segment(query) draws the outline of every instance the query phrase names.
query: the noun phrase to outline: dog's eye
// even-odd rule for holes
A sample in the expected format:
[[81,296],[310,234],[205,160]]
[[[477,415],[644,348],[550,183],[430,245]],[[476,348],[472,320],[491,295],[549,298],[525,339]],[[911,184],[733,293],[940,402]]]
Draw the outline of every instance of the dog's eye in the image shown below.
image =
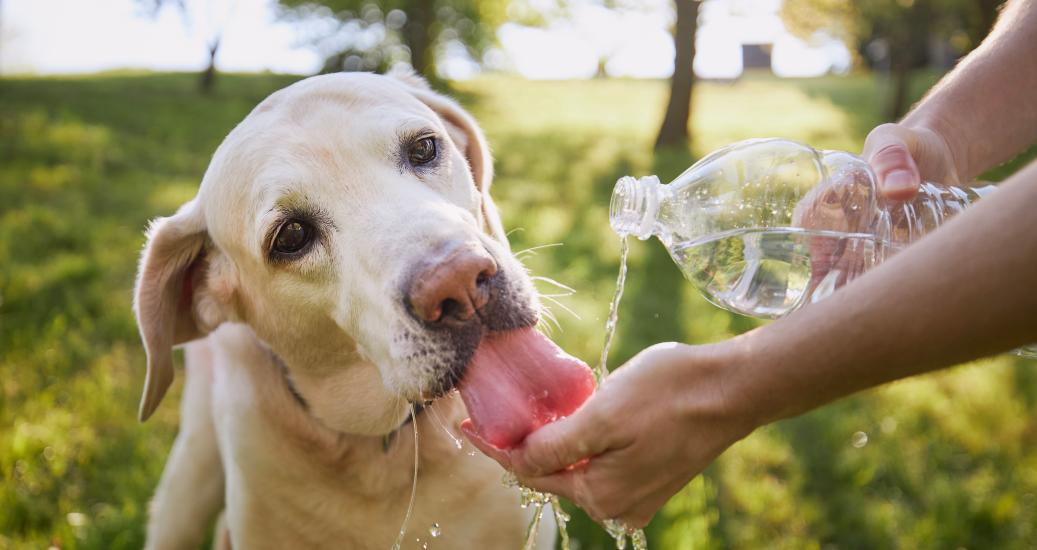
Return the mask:
[[419,166],[427,164],[435,160],[437,154],[437,150],[435,138],[430,136],[418,140],[411,144],[408,154],[408,159],[411,164],[415,166]]
[[312,239],[314,231],[310,225],[298,220],[289,220],[281,226],[274,240],[272,249],[274,253],[283,254],[293,254],[299,252],[309,244]]

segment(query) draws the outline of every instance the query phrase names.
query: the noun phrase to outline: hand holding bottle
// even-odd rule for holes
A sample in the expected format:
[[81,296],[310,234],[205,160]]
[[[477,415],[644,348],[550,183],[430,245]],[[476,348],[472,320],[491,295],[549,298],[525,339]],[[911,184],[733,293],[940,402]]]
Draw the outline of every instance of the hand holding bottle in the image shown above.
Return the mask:
[[911,201],[924,181],[945,185],[960,185],[965,179],[959,174],[948,140],[937,131],[923,126],[911,126],[907,124],[887,123],[877,127],[870,132],[865,142],[863,156],[871,166],[877,176],[880,192],[887,200]]
[[[887,123],[874,128],[867,137],[862,155],[871,167],[875,175],[879,200],[890,204],[913,201],[924,181],[946,186],[957,185],[961,183],[948,141],[937,131],[927,127],[895,123]],[[863,212],[845,208],[859,201],[852,194],[858,187],[854,185],[853,174],[843,174],[813,190],[797,204],[794,215],[794,225],[809,230],[837,229],[843,231],[847,228],[860,226],[858,218]],[[809,243],[811,271],[807,291],[809,295],[831,274],[836,274],[835,288],[841,287],[870,267],[871,262],[863,251],[847,252],[830,239],[811,238]],[[903,225],[905,209],[893,207],[890,211],[893,225]]]

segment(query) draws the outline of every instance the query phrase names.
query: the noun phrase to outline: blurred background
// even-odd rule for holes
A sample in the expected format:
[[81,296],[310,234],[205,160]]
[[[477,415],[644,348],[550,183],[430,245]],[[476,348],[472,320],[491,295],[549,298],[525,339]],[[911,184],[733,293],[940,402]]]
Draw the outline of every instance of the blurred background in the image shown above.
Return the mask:
[[[711,149],[748,137],[784,136],[820,147],[858,151],[872,126],[900,117],[940,75],[982,40],[996,18],[999,0],[393,0],[210,0],[0,0],[0,475],[0,548],[140,548],[148,503],[177,429],[179,386],[146,426],[135,421],[145,362],[130,308],[134,269],[148,219],[171,213],[194,194],[212,152],[229,130],[265,95],[307,75],[335,71],[377,71],[407,63],[470,109],[486,130],[497,158],[495,192],[515,249],[534,272],[576,289],[571,296],[544,282],[539,289],[556,301],[553,337],[571,353],[595,362],[618,265],[618,242],[607,228],[607,200],[618,176],[657,174],[666,182]],[[670,502],[647,529],[651,548],[1037,548],[1037,371],[1031,362],[1004,356],[870,391],[807,415],[759,430],[735,446]],[[658,242],[633,243],[630,275],[611,364],[617,366],[648,344],[668,340],[702,343],[733,336],[758,324],[710,306],[686,283]],[[580,549],[609,548],[606,534],[575,510],[571,533]],[[983,177],[997,182],[1034,154],[1030,152]]]

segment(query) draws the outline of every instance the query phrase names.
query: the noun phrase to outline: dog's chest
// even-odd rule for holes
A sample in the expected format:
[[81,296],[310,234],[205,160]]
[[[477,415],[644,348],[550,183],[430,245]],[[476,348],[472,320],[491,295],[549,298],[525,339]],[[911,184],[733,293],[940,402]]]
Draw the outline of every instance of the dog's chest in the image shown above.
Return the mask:
[[[376,437],[366,445],[325,440],[315,436],[280,409],[278,417],[271,417],[267,392],[245,373],[228,374],[214,386],[214,416],[226,478],[226,509],[228,525],[237,548],[388,548],[397,535],[410,497],[414,455],[412,425],[405,426],[386,450]],[[458,450],[440,423],[425,415],[418,420],[420,455],[416,502],[404,546],[420,548],[423,541],[433,548],[520,547],[529,512],[520,507],[516,491],[501,486],[501,468],[466,445]],[[231,395],[216,396],[221,391]]]

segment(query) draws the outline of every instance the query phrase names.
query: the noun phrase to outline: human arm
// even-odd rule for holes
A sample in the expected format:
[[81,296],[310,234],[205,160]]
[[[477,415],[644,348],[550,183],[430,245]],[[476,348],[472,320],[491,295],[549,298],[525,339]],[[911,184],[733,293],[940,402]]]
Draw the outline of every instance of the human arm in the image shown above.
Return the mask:
[[734,442],[764,424],[801,413],[869,387],[1017,347],[1037,338],[1037,218],[1032,211],[1037,202],[1037,166],[1036,162],[1007,180],[1002,188],[917,243],[824,300],[776,322],[726,342],[704,346],[668,344],[648,348],[615,373],[579,411],[530,434],[521,446],[507,453],[473,440],[482,450],[515,470],[524,484],[568,497],[597,519],[618,518],[634,526],[644,525],[664,502]]
[[921,180],[947,184],[967,183],[988,169],[1010,159],[1023,149],[1037,142],[1037,103],[1034,99],[1037,79],[1037,0],[1010,0],[987,38],[936,85],[916,107],[899,123],[881,125],[872,131],[865,142],[864,155],[876,171],[884,195],[894,199],[908,199],[914,196]]

